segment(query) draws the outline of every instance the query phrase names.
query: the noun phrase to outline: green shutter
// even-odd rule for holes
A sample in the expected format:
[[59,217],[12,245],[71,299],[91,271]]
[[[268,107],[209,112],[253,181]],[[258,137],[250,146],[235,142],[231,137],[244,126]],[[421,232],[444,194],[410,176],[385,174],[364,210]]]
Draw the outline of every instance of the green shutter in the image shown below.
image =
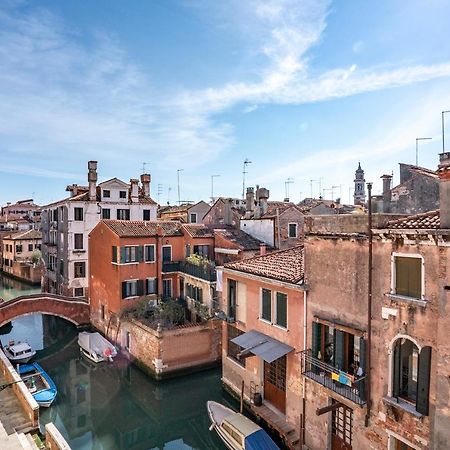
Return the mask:
[[343,371],[345,359],[344,361],[345,342],[344,344],[345,337],[345,333],[339,330],[336,330],[335,333],[336,338],[335,345],[335,362],[334,366],[339,369]]
[[137,256],[137,262],[142,262],[144,257],[144,247],[142,246],[138,246],[137,249],[137,253],[136,258]]
[[409,296],[416,298],[421,298],[421,267],[422,263],[421,259],[417,258],[407,258],[410,260],[409,265],[409,269],[408,286]]
[[117,246],[112,246],[112,262],[118,263],[117,262]]
[[400,381],[401,375],[400,371],[401,361],[401,350],[400,346],[401,342],[401,339],[398,339],[394,347],[394,353],[393,357],[394,359],[393,382],[393,391],[392,393],[393,397],[398,398],[400,391]]
[[126,247],[120,247],[120,263],[122,264],[126,262]]
[[319,354],[321,348],[322,328],[321,324],[316,322],[312,322],[312,355],[314,358],[318,358]]
[[365,372],[366,374],[366,342],[364,338],[360,337],[359,339],[360,351],[360,366],[364,374]]
[[144,294],[144,280],[137,280],[137,296],[143,296]]
[[395,257],[396,279],[396,285],[395,290],[396,294],[408,296],[408,258],[402,257]]
[[427,346],[422,348],[419,355],[418,366],[417,396],[416,405],[416,410],[420,413],[427,416],[429,412],[429,393],[430,379],[431,357],[431,347]]
[[122,299],[126,298],[127,296],[127,284],[126,282],[122,282]]
[[287,295],[282,293],[277,292],[276,316],[276,324],[282,327],[287,328]]
[[267,289],[262,289],[262,319],[266,320],[271,322],[272,318],[271,309],[271,291]]

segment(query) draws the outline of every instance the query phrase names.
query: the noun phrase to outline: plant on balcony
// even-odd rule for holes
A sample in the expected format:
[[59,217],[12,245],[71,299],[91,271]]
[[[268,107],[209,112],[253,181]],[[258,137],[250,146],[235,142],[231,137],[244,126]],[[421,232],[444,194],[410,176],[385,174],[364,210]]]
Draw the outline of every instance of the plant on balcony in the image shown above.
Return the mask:
[[201,256],[197,254],[191,254],[190,256],[186,257],[186,261],[191,264],[202,267],[206,267],[210,265],[211,263],[208,259]]
[[33,251],[31,255],[31,262],[35,265],[39,264],[39,263],[41,259],[42,255],[40,250],[37,249]]

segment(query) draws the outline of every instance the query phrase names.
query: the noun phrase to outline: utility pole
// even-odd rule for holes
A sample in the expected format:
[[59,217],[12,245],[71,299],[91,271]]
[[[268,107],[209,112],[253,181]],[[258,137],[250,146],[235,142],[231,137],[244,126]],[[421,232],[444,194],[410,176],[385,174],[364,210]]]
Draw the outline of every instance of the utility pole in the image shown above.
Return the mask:
[[181,172],[185,169],[177,169],[177,187],[178,201],[178,205],[180,205],[180,172]]
[[214,202],[214,178],[219,177],[221,176],[218,174],[214,174],[216,175],[211,175],[211,200],[213,204]]
[[248,165],[252,163],[247,157],[244,161],[243,166],[243,184],[242,195],[242,199],[245,199],[245,176],[247,172],[246,170]]
[[445,150],[445,129],[444,118],[445,114],[450,113],[450,110],[445,110],[447,111],[442,111],[441,116],[442,114],[442,151],[444,154]]
[[294,179],[290,177],[285,181],[285,201],[289,201],[289,185],[294,183]]
[[366,377],[366,395],[367,405],[365,421],[365,427],[369,425],[371,406],[371,349],[372,327],[372,281],[373,259],[373,246],[372,223],[372,183],[367,183],[368,195],[368,271],[368,282],[367,327],[367,338],[366,361],[365,367]]
[[420,138],[416,138],[416,166],[418,166],[418,142],[422,140],[430,140],[433,138],[429,137],[418,137]]

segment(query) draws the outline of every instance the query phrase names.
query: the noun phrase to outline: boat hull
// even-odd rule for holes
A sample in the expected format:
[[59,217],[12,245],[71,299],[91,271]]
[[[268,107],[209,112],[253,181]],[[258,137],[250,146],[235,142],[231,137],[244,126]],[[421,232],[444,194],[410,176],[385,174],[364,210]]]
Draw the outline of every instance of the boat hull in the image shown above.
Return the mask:
[[[40,407],[50,407],[57,395],[57,389],[55,384],[51,378],[38,363],[33,363],[19,366],[19,374],[27,386],[31,394]],[[36,378],[40,380],[42,389],[37,390],[35,385],[33,390],[25,380]],[[34,381],[32,383],[34,386]]]
[[80,346],[80,350],[81,354],[92,362],[97,364],[98,363],[106,361],[106,358],[103,357],[99,358],[98,357],[93,355],[81,347]]

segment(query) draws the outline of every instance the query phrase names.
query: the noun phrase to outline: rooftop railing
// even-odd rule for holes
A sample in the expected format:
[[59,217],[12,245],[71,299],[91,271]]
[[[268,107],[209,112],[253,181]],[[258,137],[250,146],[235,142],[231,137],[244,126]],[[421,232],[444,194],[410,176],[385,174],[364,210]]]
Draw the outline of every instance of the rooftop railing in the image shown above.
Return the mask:
[[332,366],[312,356],[311,349],[309,349],[301,352],[302,374],[308,378],[314,381],[338,394],[360,406],[366,405],[365,388],[366,376],[359,377],[355,377]]

